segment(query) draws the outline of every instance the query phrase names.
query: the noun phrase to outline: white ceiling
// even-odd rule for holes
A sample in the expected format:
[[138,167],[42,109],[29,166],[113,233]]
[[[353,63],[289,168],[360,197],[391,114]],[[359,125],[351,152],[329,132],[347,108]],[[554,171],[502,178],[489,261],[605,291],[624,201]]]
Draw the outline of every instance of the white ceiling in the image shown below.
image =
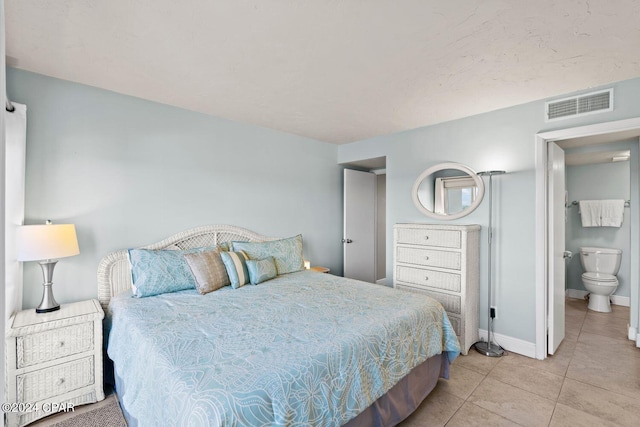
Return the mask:
[[492,0],[387,0],[318,1],[302,0],[258,1],[166,0],[5,0],[8,57],[19,68],[217,116],[335,143],[344,143],[401,131],[640,76],[640,0],[538,0],[532,1]]

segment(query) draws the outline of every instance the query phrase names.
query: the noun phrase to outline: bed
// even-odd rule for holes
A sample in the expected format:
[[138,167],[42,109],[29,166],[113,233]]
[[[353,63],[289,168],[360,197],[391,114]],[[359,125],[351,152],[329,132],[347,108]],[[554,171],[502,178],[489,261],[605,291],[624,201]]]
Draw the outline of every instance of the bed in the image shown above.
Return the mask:
[[[270,425],[357,426],[396,425],[416,409],[436,384],[439,377],[447,378],[449,364],[460,354],[458,340],[443,308],[434,300],[424,296],[307,270],[284,274],[263,283],[234,289],[227,287],[202,295],[192,289],[141,298],[132,298],[130,269],[126,251],[118,251],[103,257],[98,270],[99,299],[106,312],[107,353],[114,365],[116,392],[129,426],[183,425],[188,426],[249,426]],[[153,250],[179,250],[225,244],[234,241],[263,242],[278,240],[235,226],[214,225],[189,230],[147,247]]]

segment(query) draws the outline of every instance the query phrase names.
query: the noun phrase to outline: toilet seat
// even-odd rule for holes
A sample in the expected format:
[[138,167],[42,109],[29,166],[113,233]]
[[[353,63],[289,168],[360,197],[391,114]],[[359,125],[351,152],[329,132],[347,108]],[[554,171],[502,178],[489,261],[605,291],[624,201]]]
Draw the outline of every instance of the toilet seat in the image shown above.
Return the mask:
[[582,278],[588,280],[595,282],[599,282],[610,283],[617,282],[617,277],[613,275],[609,274],[594,272],[586,272],[582,274]]

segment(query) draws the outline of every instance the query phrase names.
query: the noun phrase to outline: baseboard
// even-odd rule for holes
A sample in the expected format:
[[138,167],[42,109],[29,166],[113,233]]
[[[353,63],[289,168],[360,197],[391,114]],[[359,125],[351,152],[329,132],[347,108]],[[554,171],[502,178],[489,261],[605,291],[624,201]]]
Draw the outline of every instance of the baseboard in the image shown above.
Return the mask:
[[[615,305],[630,307],[630,297],[620,296],[614,294],[611,297],[611,303]],[[585,290],[567,289],[566,292],[566,297],[570,298],[579,299],[583,299],[589,292]]]
[[640,339],[640,337],[638,337],[637,329],[635,327],[629,326],[628,331],[628,339],[631,340],[635,341],[638,339]]
[[[535,343],[529,342],[516,338],[496,333],[492,333],[492,340],[494,344],[498,344],[507,351],[520,354],[531,358],[535,358]],[[479,328],[479,336],[481,340],[487,340],[487,331]]]
[[381,279],[376,280],[376,284],[386,286],[391,286],[391,285],[387,283],[387,279],[385,278]]

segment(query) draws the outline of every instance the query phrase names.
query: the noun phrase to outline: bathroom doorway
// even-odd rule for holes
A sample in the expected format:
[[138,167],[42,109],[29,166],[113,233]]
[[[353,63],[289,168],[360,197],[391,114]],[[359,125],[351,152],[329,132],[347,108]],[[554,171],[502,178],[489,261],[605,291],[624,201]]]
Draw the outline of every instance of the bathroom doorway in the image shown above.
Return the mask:
[[[549,320],[549,312],[554,308],[549,306],[554,294],[564,293],[564,280],[550,288],[554,281],[549,279],[552,266],[548,259],[549,249],[553,244],[554,237],[548,234],[549,221],[547,215],[554,204],[548,200],[548,181],[547,170],[550,160],[547,156],[547,147],[551,141],[569,148],[583,147],[578,151],[591,152],[604,152],[608,149],[602,149],[609,143],[612,150],[616,150],[615,144],[626,141],[630,143],[630,162],[633,166],[630,171],[630,207],[625,210],[625,220],[629,221],[630,236],[629,241],[629,291],[630,315],[628,336],[640,346],[640,335],[637,330],[640,319],[638,311],[640,300],[638,285],[640,277],[640,210],[638,206],[640,199],[640,186],[638,174],[638,154],[640,142],[640,118],[624,120],[543,133],[536,135],[536,219],[536,358],[545,359],[548,353],[547,331],[555,327]],[[567,203],[574,201],[570,195]],[[580,263],[578,259],[571,261]],[[593,154],[580,154],[588,156]]]

